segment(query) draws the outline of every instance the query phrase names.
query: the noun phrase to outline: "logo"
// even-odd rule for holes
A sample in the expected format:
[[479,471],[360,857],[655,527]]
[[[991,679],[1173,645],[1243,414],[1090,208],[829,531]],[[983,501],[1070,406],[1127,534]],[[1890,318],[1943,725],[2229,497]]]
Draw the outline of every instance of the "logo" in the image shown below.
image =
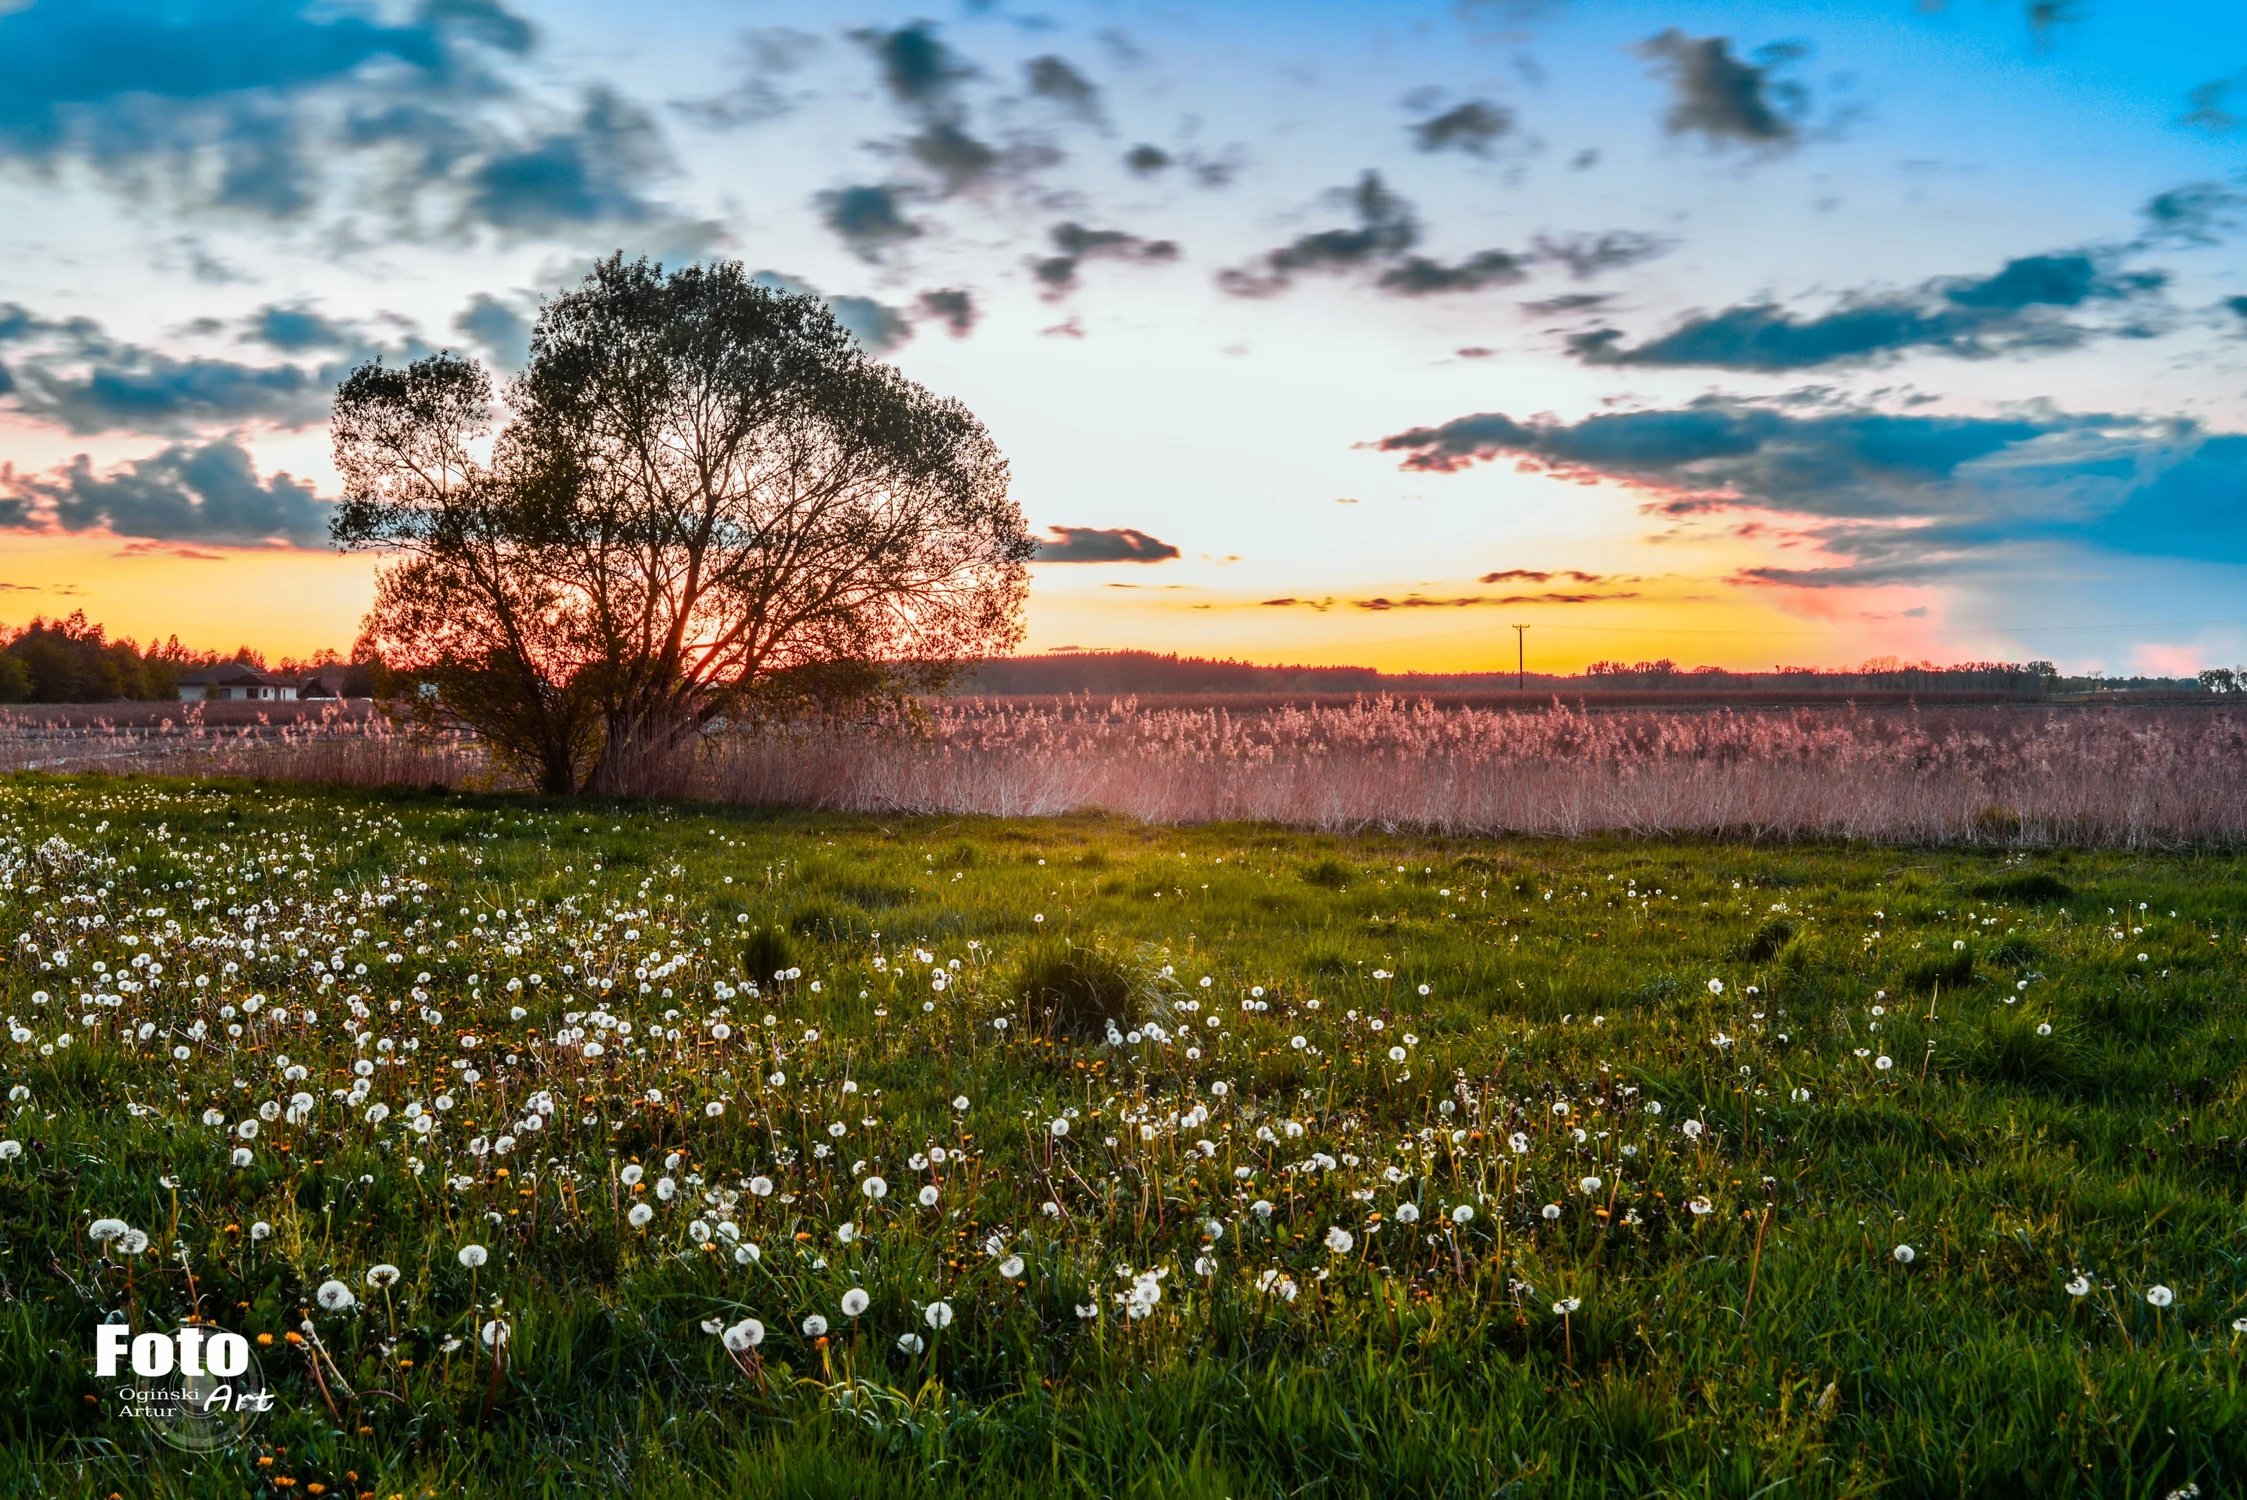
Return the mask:
[[276,1398],[266,1390],[248,1339],[238,1334],[191,1324],[169,1333],[150,1331],[133,1334],[125,1323],[99,1324],[95,1345],[96,1375],[102,1380],[125,1380],[113,1390],[118,1415],[145,1424],[161,1441],[187,1452],[213,1452],[230,1446],[245,1436],[256,1416],[272,1408]]

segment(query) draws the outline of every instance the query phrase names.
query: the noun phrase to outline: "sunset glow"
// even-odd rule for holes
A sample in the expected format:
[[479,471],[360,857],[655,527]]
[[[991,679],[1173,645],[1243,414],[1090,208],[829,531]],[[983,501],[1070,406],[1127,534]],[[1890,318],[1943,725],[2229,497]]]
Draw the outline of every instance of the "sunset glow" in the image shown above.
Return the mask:
[[[0,621],[83,610],[118,635],[291,655],[352,646],[374,565],[328,551],[327,397],[351,365],[453,347],[517,368],[539,304],[606,252],[730,260],[828,298],[869,349],[981,417],[1012,464],[1015,499],[1051,546],[1035,567],[1025,650],[1125,649],[1438,672],[1511,668],[1522,623],[1533,670],[1659,657],[1731,667],[2050,658],[2069,670],[2186,671],[2247,656],[2247,292],[2235,240],[2247,212],[2238,159],[2247,17],[2201,4],[2066,8],[2038,20],[2009,5],[1241,6],[1120,18],[1103,9],[890,11],[687,3],[625,20],[608,7],[490,8],[38,0],[0,12]],[[119,52],[88,39],[128,31],[152,45]]]

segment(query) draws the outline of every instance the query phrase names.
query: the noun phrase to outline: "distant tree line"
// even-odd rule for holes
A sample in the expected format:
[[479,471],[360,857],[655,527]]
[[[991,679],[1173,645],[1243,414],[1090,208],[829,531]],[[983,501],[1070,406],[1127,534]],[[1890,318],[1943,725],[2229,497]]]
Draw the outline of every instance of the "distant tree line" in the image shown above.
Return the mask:
[[[2018,697],[2107,690],[2247,692],[2247,669],[2214,668],[2193,678],[2065,676],[2050,662],[1971,661],[1947,666],[1880,656],[1853,667],[1832,668],[1778,665],[1764,672],[1705,666],[1684,667],[1670,659],[1592,662],[1580,675],[1527,671],[1517,680],[1532,693],[1668,692],[1721,694],[1781,690],[1912,692]],[[1516,672],[1392,673],[1356,666],[1276,666],[1139,651],[1057,653],[986,661],[961,676],[961,690],[1000,696],[1079,693],[1186,694],[1511,691],[1517,686]]]
[[370,697],[377,693],[380,663],[347,661],[334,650],[322,650],[305,659],[283,656],[269,663],[265,654],[245,645],[232,654],[187,649],[174,634],[161,644],[142,648],[132,638],[109,639],[103,625],[88,620],[81,609],[62,619],[36,618],[17,631],[0,625],[0,704],[52,704],[175,700],[180,674],[235,662],[284,677],[304,678],[317,673],[338,673],[343,697]]

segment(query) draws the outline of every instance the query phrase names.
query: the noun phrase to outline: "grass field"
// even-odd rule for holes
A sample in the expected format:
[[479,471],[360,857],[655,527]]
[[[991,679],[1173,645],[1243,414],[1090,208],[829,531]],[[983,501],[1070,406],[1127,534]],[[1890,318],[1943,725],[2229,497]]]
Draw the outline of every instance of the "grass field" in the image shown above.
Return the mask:
[[[1314,836],[1240,824],[1168,829],[1109,819],[934,821],[149,780],[0,781],[0,1071],[9,1094],[0,1147],[0,1489],[11,1495],[1531,1496],[2226,1495],[2247,1486],[2246,868],[2239,856]],[[278,1405],[232,1450],[196,1457],[154,1444],[93,1372],[94,1327],[109,1315],[163,1330],[194,1314],[253,1336]]]

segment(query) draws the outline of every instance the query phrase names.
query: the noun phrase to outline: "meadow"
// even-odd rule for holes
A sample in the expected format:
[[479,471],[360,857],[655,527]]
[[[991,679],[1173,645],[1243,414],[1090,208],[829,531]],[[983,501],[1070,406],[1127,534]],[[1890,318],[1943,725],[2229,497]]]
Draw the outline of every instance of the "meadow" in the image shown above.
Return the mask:
[[[2246,865],[2228,850],[1295,832],[1266,823],[959,817],[142,778],[0,778],[0,1348],[16,1397],[0,1407],[0,1489],[15,1496],[1552,1496],[2218,1496],[2247,1486]],[[118,1414],[91,1358],[101,1321],[166,1328],[189,1316],[250,1335],[277,1405],[225,1452],[180,1454]]]

